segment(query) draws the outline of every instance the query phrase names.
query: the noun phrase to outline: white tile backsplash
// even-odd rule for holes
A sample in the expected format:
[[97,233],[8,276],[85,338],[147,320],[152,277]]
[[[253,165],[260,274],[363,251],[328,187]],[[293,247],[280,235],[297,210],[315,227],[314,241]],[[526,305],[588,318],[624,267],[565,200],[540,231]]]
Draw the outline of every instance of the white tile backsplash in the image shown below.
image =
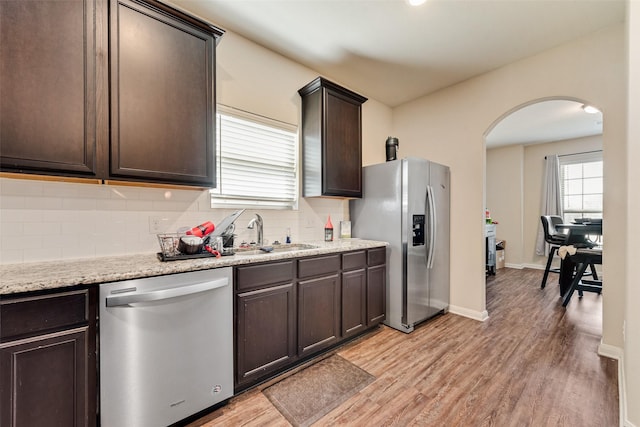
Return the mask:
[[62,209],[63,205],[63,199],[59,197],[39,196],[33,196],[29,197],[24,197],[24,208],[30,210],[57,210]]
[[19,235],[11,235],[2,237],[2,248],[4,251],[11,250],[19,251],[23,251],[27,249],[33,248],[37,249],[40,245],[40,239],[39,239],[23,234]]
[[125,210],[130,211],[151,211],[153,208],[153,202],[149,200],[145,200],[125,199]]
[[24,252],[23,258],[23,262],[53,261],[62,259],[62,248],[48,249],[42,249],[35,248]]
[[0,221],[4,222],[15,223],[42,223],[44,219],[43,211],[39,210],[28,210],[23,208],[17,209],[5,209],[3,206],[1,209]]
[[126,210],[126,200],[118,199],[97,199],[96,202],[96,210],[107,210],[111,211],[120,210]]
[[80,215],[80,211],[73,211],[58,209],[60,210],[48,210],[43,217],[43,222],[48,222],[65,223],[69,222],[71,223],[75,223],[79,221]]
[[25,206],[25,197],[22,195],[19,196],[15,195],[5,195],[0,192],[3,196],[0,199],[0,209],[23,209]]
[[[192,227],[207,221],[217,223],[236,209],[211,209],[207,191],[86,184],[0,178],[0,264],[12,263],[157,252],[159,248],[156,234],[149,232],[149,216],[169,218],[165,230],[172,233],[181,227]],[[340,221],[349,218],[348,201],[341,199],[299,199],[299,210],[291,211],[247,209],[236,221],[236,243],[254,241],[256,231],[245,228],[256,212],[263,217],[265,242],[285,241],[286,232],[289,228],[293,242],[323,240],[325,222],[330,214],[336,236]]]
[[[24,224],[15,222],[2,222],[0,218],[0,236],[15,236],[23,234]],[[1,238],[0,241],[1,244]]]
[[22,251],[16,251],[12,249],[4,251],[0,249],[0,264],[7,264],[20,263],[24,262],[24,257],[23,259]]
[[43,189],[44,181],[11,179],[0,179],[0,193],[3,196],[41,196],[45,194]]
[[96,199],[92,198],[86,198],[70,197],[58,196],[62,198],[62,209],[70,211],[82,210],[91,211],[96,211]]

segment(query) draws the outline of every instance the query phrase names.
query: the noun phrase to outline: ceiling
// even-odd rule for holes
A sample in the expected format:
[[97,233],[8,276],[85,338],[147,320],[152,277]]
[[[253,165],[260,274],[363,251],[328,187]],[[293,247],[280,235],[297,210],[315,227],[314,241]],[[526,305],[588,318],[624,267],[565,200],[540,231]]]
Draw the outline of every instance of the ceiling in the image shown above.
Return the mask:
[[238,34],[316,71],[322,75],[368,97],[393,107],[580,37],[624,20],[625,0],[430,0],[418,7],[410,6],[406,0],[168,0],[173,4],[214,24]]
[[602,112],[588,113],[583,110],[583,103],[570,100],[547,100],[528,105],[512,113],[499,122],[486,137],[486,147],[493,148],[509,145],[542,143],[602,134],[603,124]]

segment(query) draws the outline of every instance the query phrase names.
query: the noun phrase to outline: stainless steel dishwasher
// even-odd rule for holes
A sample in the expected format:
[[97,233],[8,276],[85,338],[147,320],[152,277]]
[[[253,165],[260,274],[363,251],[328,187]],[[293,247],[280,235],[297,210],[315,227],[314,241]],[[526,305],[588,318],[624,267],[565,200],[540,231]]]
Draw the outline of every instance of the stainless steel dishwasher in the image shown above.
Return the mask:
[[213,269],[104,284],[100,286],[99,338],[100,346],[100,419],[102,427],[146,426],[167,426],[232,397],[233,390],[232,267]]

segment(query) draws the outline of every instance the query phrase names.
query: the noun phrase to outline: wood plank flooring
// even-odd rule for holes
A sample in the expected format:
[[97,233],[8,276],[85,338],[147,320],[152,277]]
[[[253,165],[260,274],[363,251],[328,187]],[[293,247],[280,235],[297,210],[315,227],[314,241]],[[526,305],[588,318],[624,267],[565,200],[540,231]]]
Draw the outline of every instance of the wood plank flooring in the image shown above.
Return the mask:
[[[317,422],[315,426],[548,426],[618,427],[617,361],[596,355],[601,336],[601,296],[589,292],[580,300],[576,294],[566,309],[562,307],[558,287],[553,277],[543,291],[539,287],[543,272],[539,270],[499,269],[496,276],[487,279],[487,307],[490,317],[485,323],[450,314],[440,316],[420,326],[412,334],[405,334],[384,326],[335,352],[375,376],[375,381]],[[290,426],[262,393],[259,387],[232,398],[230,403],[189,426]]]

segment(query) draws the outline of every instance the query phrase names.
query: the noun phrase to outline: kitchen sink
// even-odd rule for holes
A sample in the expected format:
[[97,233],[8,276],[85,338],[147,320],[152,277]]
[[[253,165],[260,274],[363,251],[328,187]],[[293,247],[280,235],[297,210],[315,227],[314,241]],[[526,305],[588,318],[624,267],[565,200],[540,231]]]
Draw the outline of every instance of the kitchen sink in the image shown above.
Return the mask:
[[281,253],[314,249],[318,249],[318,246],[306,244],[289,244],[285,245],[278,245],[268,246],[264,247],[265,249],[272,248],[272,250],[267,250],[248,248],[247,249],[241,248],[236,249],[236,255],[262,255],[272,253]]

